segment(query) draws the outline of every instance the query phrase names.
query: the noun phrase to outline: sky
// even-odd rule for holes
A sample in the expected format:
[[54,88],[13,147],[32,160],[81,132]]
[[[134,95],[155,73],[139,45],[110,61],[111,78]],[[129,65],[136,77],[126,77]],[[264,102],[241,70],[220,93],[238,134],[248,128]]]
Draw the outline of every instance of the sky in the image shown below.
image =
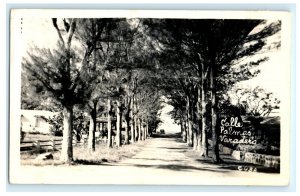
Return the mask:
[[58,36],[56,31],[54,27],[52,26],[51,19],[41,18],[35,18],[29,17],[31,18],[23,18],[22,23],[22,37],[24,42],[24,46],[27,47],[31,47],[29,46],[35,45],[39,47],[51,47],[55,46],[57,39],[58,41]]
[[282,73],[285,72],[285,64],[283,55],[281,52],[281,48],[277,51],[266,53],[265,56],[269,57],[269,60],[265,62],[260,64],[258,68],[261,72],[258,76],[250,80],[241,82],[240,85],[250,86],[252,87],[261,86],[267,90],[274,93],[280,98],[282,95],[281,91],[282,93],[283,88],[285,88],[284,79],[286,78],[282,78]]
[[173,107],[171,105],[167,104],[164,103],[164,108],[162,110],[160,117],[162,121],[161,125],[158,127],[157,131],[161,130],[159,129],[164,129],[166,134],[171,133],[178,133],[182,130],[180,130],[180,126],[174,123],[173,119],[168,114],[168,112],[172,111]]

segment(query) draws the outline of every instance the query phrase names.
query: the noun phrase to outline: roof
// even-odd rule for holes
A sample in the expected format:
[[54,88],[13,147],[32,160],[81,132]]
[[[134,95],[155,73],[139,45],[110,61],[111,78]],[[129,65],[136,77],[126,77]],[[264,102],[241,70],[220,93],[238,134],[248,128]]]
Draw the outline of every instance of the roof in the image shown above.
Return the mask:
[[40,117],[42,116],[46,118],[53,117],[53,116],[58,114],[58,112],[53,112],[45,110],[21,110],[21,115],[24,119],[25,117],[29,118],[36,117]]

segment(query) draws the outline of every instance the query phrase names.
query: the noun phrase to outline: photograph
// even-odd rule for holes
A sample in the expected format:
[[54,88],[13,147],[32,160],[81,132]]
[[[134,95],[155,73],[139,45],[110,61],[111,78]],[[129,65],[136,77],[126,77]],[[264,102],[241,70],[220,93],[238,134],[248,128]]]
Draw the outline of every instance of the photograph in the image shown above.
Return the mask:
[[91,184],[166,185],[231,185],[288,186],[290,177],[291,83],[291,16],[289,12],[271,11],[132,10],[12,9],[10,15],[10,111],[9,142],[9,182],[13,184]]

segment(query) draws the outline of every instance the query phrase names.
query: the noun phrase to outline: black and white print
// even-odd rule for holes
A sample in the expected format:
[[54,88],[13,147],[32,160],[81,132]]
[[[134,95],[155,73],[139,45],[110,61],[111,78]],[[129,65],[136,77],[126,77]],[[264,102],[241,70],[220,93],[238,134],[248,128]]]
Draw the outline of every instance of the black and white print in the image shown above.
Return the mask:
[[80,16],[74,11],[52,10],[46,14],[38,10],[13,10],[11,17],[11,71],[11,84],[16,87],[11,92],[11,117],[15,122],[11,125],[10,168],[12,183],[39,183],[126,184],[185,184],[280,185],[287,184],[289,165],[289,72],[290,68],[288,14],[280,12],[222,12],[214,16],[218,12],[185,11],[150,11],[130,12],[104,11],[96,17],[95,11],[79,10]]

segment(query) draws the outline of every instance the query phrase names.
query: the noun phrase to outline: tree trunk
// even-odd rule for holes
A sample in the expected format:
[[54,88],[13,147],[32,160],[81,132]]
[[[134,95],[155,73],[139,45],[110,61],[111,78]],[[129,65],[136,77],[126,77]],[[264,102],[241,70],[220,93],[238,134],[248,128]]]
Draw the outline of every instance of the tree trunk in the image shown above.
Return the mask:
[[188,146],[193,146],[193,127],[192,118],[191,103],[189,97],[187,97],[187,109],[188,109],[187,113],[188,123],[188,127],[187,142]]
[[71,163],[73,160],[73,148],[72,144],[73,136],[72,138],[73,132],[73,106],[64,106],[63,111],[63,135],[62,148],[60,158],[61,161],[67,163]]
[[142,124],[142,122],[140,128],[141,126],[141,140],[145,140],[144,137],[144,128]]
[[130,125],[131,129],[131,143],[132,143],[136,142],[135,135],[135,127],[134,112],[134,97],[131,99],[133,99],[131,103],[130,118],[131,116],[131,127]]
[[219,151],[218,142],[218,134],[216,125],[217,121],[217,112],[216,97],[216,93],[214,81],[214,70],[213,66],[211,66],[210,71],[210,79],[211,97],[211,107],[212,125],[212,161],[215,163],[220,163]]
[[142,132],[141,130],[141,136],[142,140],[145,140],[145,131],[144,120],[142,120],[141,123],[141,128]]
[[196,151],[197,150],[198,140],[197,142],[198,135],[196,130],[193,130],[193,150]]
[[139,125],[138,127],[138,121],[137,116],[134,117],[134,121],[135,127],[134,125],[135,133],[135,141],[138,141],[139,137],[138,135],[139,133],[138,129]]
[[141,141],[142,139],[141,135],[142,137],[142,135],[141,131],[142,133],[141,126],[141,119],[138,119],[138,140]]
[[131,127],[130,125],[131,133],[131,141],[130,139],[131,143],[132,143],[136,142],[135,137],[135,131],[134,126],[135,128],[133,117],[130,122],[131,122]]
[[125,139],[124,144],[129,144],[129,133],[130,129],[129,131],[130,127],[130,114],[131,108],[132,98],[128,96],[126,96],[126,103],[125,118],[126,123],[125,130]]
[[181,119],[180,117],[180,121],[181,135],[182,141],[185,142],[185,139],[184,139],[186,135],[184,134],[186,134],[185,131],[185,122],[183,116]]
[[[200,146],[201,144],[201,149],[200,156],[208,157],[208,147],[207,130],[207,126],[206,107],[207,103],[206,96],[206,88],[207,90],[205,83],[205,75],[204,66],[202,63],[202,68],[201,85],[201,89],[198,90],[201,91],[201,99],[200,97],[201,103],[201,119],[202,123],[201,132],[201,137],[200,142],[201,140]],[[198,96],[200,96],[200,92],[198,94]],[[199,100],[199,97],[198,98]]]
[[90,124],[89,128],[88,145],[88,151],[91,152],[95,151],[95,139],[96,123],[96,104],[98,103],[94,103],[93,109],[92,110],[90,114]]
[[137,103],[137,99],[135,99],[134,106],[135,115],[134,117],[135,131],[135,140],[138,141],[139,139],[139,120],[137,114],[138,108]]
[[195,120],[197,124],[198,128],[197,126],[197,133],[195,141],[197,143],[196,148],[196,150],[201,151],[201,143],[202,133],[201,129],[202,131],[202,126],[201,122],[202,118],[201,113],[201,90],[199,86],[197,89],[198,90],[197,95],[197,103],[196,105],[197,115],[195,115]]
[[[199,139],[201,135],[200,134],[200,125],[199,120],[196,114],[196,112],[194,112],[192,113],[193,117],[193,150],[199,150],[199,144],[200,146]],[[199,110],[199,103],[197,102],[196,106],[196,110],[198,108]]]
[[143,130],[144,130],[143,134],[144,132],[144,139],[145,141],[147,137],[147,133],[146,124],[144,124]]
[[182,138],[183,142],[186,142],[187,140],[187,123],[185,119],[183,121],[183,133]]
[[188,110],[187,108],[186,115],[186,142],[188,145],[189,141],[188,142],[189,135],[189,122],[188,118],[189,120]]
[[[201,149],[202,145],[201,147],[202,143],[202,136],[200,133],[197,137],[197,150],[200,152],[201,152],[202,148]],[[199,129],[199,131],[200,131],[200,130]],[[200,153],[200,154],[201,154],[202,153]]]
[[149,122],[147,120],[146,127],[146,137],[147,139],[149,135],[150,137],[149,128]]
[[190,118],[189,123],[188,138],[188,144],[189,146],[193,146],[193,124]]
[[107,104],[108,109],[107,122],[107,128],[108,132],[107,137],[107,147],[110,148],[112,147],[112,110],[111,101],[112,100],[108,99],[108,106]]
[[122,137],[121,133],[122,125],[122,112],[121,103],[118,99],[116,102],[117,102],[117,119],[116,130],[117,128],[116,133],[116,146],[119,147],[121,146],[121,141]]
[[129,111],[127,115],[126,113],[126,120],[125,135],[125,139],[124,144],[129,144],[129,134],[130,122]]
[[181,137],[183,137],[183,133],[184,131],[182,118],[180,118],[180,131]]

